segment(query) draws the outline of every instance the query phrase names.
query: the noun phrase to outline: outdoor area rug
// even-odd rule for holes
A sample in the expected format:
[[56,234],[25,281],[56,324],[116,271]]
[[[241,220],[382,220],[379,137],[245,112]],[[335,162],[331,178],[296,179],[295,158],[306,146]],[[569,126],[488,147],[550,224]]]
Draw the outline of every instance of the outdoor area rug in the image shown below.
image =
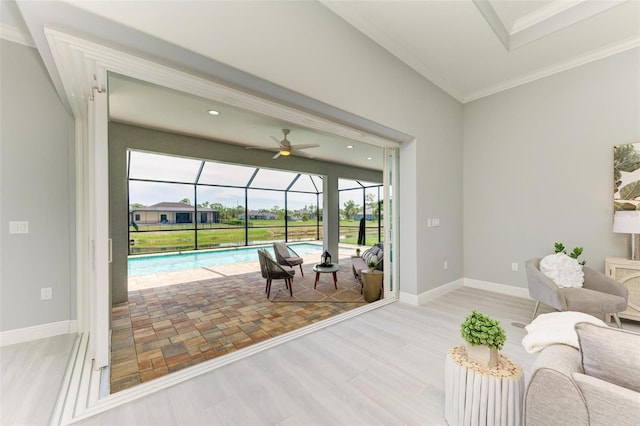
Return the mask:
[[321,302],[344,303],[366,303],[363,296],[360,291],[361,287],[360,283],[353,277],[350,261],[340,263],[340,271],[337,272],[337,290],[334,288],[333,277],[331,273],[321,273],[316,289],[314,289],[315,273],[311,269],[313,265],[305,265],[305,276],[301,277],[298,269],[293,281],[293,297],[290,296],[289,290],[285,288],[284,280],[274,280],[272,284],[271,293],[271,302]]

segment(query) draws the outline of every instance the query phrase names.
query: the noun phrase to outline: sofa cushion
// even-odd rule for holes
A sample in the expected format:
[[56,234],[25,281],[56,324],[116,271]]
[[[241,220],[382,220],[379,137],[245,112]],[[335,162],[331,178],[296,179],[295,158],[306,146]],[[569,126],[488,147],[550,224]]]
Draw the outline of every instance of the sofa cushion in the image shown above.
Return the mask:
[[364,251],[361,256],[365,263],[366,265],[375,253],[372,253],[371,249],[368,249]]
[[640,390],[640,349],[640,334],[618,329],[581,322],[576,324],[575,328],[577,333],[581,350],[583,367],[586,374],[640,393]]

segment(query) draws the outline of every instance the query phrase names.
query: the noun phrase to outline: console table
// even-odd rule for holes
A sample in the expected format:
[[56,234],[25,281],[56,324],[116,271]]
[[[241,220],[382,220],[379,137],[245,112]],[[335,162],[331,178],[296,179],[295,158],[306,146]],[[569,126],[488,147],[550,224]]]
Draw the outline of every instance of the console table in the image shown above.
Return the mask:
[[523,369],[506,357],[499,353],[497,366],[492,368],[483,367],[467,358],[465,346],[455,346],[450,349],[445,362],[445,419],[450,426],[467,425],[502,425],[517,426],[521,425],[523,410],[523,398],[525,387]]
[[640,261],[617,257],[607,257],[605,263],[605,273],[612,278],[616,280],[628,288],[629,292],[627,306],[627,310],[619,313],[619,317],[633,320],[640,321]]

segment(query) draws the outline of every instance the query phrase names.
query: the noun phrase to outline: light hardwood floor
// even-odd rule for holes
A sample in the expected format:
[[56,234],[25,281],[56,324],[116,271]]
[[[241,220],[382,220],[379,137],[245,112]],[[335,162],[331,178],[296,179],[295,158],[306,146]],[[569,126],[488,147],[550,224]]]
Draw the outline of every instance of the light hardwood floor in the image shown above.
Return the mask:
[[69,334],[7,346],[0,348],[0,425],[44,425],[48,424],[56,402],[71,350],[76,336]]
[[[446,353],[450,346],[461,344],[459,325],[473,308],[499,319],[507,334],[507,342],[502,352],[522,366],[527,377],[536,355],[524,352],[521,341],[526,332],[519,324],[528,323],[533,307],[533,301],[464,287],[419,307],[394,303],[355,317],[254,355],[130,403],[120,406],[78,423],[84,425],[354,425],[402,424],[444,425],[444,365]],[[625,328],[640,331],[640,323],[625,322]]]

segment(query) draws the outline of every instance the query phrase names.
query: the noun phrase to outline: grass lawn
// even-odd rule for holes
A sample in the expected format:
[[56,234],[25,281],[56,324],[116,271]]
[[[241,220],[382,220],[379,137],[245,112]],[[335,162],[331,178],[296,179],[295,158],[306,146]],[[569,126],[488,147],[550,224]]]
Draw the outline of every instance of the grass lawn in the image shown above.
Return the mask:
[[[250,222],[249,228],[245,229],[244,225],[232,226],[221,224],[208,224],[200,225],[197,233],[198,245],[200,249],[230,246],[238,246],[245,245],[245,232],[248,231],[248,241],[253,242],[267,242],[285,240],[285,233],[284,220],[256,220]],[[195,234],[192,224],[164,224],[142,225],[138,224],[138,231],[130,226],[130,236],[132,253],[148,253],[164,251],[170,251],[193,250],[195,245]],[[322,239],[322,225],[319,229],[314,221],[290,223],[288,229],[289,241]],[[359,226],[359,222],[349,220],[340,222],[341,230],[341,242],[356,244]],[[377,242],[378,229],[377,222],[367,222],[367,242]]]

